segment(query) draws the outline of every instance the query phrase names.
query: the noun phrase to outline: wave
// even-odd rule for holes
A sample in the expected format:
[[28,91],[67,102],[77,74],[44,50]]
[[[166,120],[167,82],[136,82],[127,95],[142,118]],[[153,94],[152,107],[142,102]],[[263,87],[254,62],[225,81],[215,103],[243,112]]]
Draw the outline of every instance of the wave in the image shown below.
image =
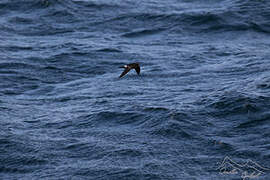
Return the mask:
[[139,122],[144,119],[142,114],[138,113],[133,113],[123,112],[125,113],[117,112],[104,111],[102,112],[96,113],[80,116],[78,119],[79,122],[82,122],[77,125],[80,127],[95,127],[111,125],[109,126],[129,125],[136,123],[135,124]]
[[170,111],[171,110],[165,107],[147,107],[143,109],[143,111],[149,113],[150,112],[151,113],[155,113],[159,112],[164,113],[169,113]]
[[206,103],[208,108],[212,109],[209,113],[214,116],[223,117],[231,116],[236,115],[244,115],[242,114],[248,115],[257,114],[266,111],[267,107],[270,107],[269,101],[270,97],[259,96],[242,93],[236,92],[230,91],[232,92],[227,92],[222,95],[218,95],[215,99],[214,102],[210,102],[214,100],[206,101],[205,100],[204,104]]
[[16,16],[6,16],[7,23],[2,24],[1,31],[17,33],[21,35],[32,35],[41,36],[48,35],[48,36],[60,34],[71,33],[77,30],[90,31],[101,31],[108,29],[118,32],[120,36],[128,38],[134,38],[158,34],[165,32],[170,33],[199,32],[208,33],[215,32],[238,31],[252,31],[266,33],[270,32],[269,20],[270,16],[268,8],[261,5],[255,8],[251,7],[252,2],[246,3],[226,3],[222,9],[212,9],[207,11],[203,10],[184,10],[171,13],[165,12],[155,11],[151,13],[146,13],[142,10],[120,13],[122,8],[132,9],[133,7],[124,3],[121,5],[113,3],[105,3],[78,1],[60,1],[42,0],[36,1],[32,0],[22,1],[16,0],[14,1],[5,1],[0,4],[0,9],[4,9],[7,15],[11,11],[16,11],[21,12]]
[[269,124],[270,120],[270,114],[268,113],[263,113],[259,115],[256,115],[258,116],[251,118],[253,119],[249,119],[245,122],[240,123],[236,128],[252,128],[256,127],[257,128],[261,126],[263,129],[265,125]]
[[185,129],[178,123],[174,122],[169,122],[171,123],[167,123],[165,126],[157,127],[149,133],[151,133],[153,135],[159,136],[163,136],[167,138],[183,139],[188,139],[193,137],[193,132],[189,132],[189,130]]
[[113,2],[109,2],[108,0],[108,3],[100,1],[87,1],[81,0],[77,0],[72,2],[74,3],[80,7],[82,8],[86,8],[89,9],[89,8],[97,10],[102,10],[106,9],[105,10],[118,8],[122,8],[124,6],[120,6],[120,5]]
[[0,63],[0,68],[3,69],[36,69],[39,67],[37,66],[26,63],[14,62],[3,62],[5,63]]
[[[38,166],[43,165],[49,163],[45,159],[35,154],[38,152],[39,147],[37,146],[36,146],[35,142],[24,139],[21,137],[15,135],[11,135],[14,137],[11,137],[5,136],[5,139],[0,139],[1,150],[3,157],[9,157],[7,158],[1,158],[1,161],[4,163],[0,165],[0,172],[5,173],[28,173],[33,171],[28,168],[29,166],[36,167],[37,169]],[[22,152],[25,155],[21,155]],[[26,141],[21,141],[24,140]],[[27,143],[30,142],[32,143]]]
[[145,36],[157,34],[163,31],[165,29],[159,28],[155,29],[149,29],[137,30],[132,32],[126,33],[122,35],[123,37],[132,38],[140,37]]
[[114,53],[118,53],[123,52],[121,50],[113,48],[103,48],[96,51],[99,52],[108,52],[111,53],[109,52]]
[[255,84],[257,88],[258,89],[262,90],[266,90],[270,89],[270,79],[267,75],[266,77],[262,77],[258,78],[258,79],[255,83]]
[[72,15],[74,11],[75,12],[79,13],[83,12],[82,10],[90,11],[88,10],[90,9],[94,9],[98,11],[99,10],[103,9],[107,10],[109,8],[114,8],[119,7],[117,4],[111,3],[94,2],[90,1],[81,1],[77,0],[72,1],[66,0],[23,0],[25,1],[17,0],[10,1],[8,0],[4,0],[0,2],[0,9],[4,10],[5,13],[8,13],[10,11],[14,11],[26,13],[35,13],[35,11],[39,11],[39,14],[44,15],[47,13],[52,16],[54,15],[58,17],[60,16],[62,17]]
[[27,24],[31,24],[34,23],[34,19],[29,17],[19,17],[15,16],[17,17],[13,17],[9,19],[10,24],[11,23],[18,24],[25,24],[23,25]]

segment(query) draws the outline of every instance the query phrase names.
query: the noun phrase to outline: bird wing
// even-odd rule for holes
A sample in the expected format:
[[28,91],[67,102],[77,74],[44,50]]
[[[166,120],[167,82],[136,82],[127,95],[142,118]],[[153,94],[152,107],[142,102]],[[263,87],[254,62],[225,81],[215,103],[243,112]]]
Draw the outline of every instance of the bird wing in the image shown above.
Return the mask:
[[119,77],[120,78],[127,74],[130,70],[130,68],[125,68],[125,69]]
[[137,66],[135,69],[138,75],[140,74],[140,66]]

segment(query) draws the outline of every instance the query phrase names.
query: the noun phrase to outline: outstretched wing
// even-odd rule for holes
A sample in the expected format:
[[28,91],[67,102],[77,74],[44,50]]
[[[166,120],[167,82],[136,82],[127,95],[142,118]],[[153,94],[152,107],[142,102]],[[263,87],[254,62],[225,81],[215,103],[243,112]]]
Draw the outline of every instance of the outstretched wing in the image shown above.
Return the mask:
[[125,68],[125,69],[119,77],[120,78],[127,74],[130,70],[130,68]]
[[140,66],[137,66],[135,69],[138,75],[140,74]]

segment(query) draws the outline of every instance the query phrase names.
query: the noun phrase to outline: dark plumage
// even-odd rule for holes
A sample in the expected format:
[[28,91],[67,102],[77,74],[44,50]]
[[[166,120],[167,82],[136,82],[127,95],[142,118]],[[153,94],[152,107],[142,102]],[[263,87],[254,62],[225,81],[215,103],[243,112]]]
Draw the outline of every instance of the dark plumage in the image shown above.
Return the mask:
[[133,63],[123,66],[119,67],[121,68],[125,68],[121,75],[118,77],[120,78],[127,74],[131,69],[135,69],[138,75],[140,74],[140,67],[139,63]]

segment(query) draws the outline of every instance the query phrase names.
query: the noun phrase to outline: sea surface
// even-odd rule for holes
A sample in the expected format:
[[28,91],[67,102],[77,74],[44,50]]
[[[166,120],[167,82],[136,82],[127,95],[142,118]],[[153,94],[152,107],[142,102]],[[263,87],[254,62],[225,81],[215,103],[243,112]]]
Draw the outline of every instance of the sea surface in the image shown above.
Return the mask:
[[[270,1],[265,0],[103,0],[0,0],[0,179],[7,180],[53,179],[128,180],[253,180],[270,180]],[[132,70],[122,78],[118,78],[124,69],[118,67],[138,61],[142,67],[140,77]]]

